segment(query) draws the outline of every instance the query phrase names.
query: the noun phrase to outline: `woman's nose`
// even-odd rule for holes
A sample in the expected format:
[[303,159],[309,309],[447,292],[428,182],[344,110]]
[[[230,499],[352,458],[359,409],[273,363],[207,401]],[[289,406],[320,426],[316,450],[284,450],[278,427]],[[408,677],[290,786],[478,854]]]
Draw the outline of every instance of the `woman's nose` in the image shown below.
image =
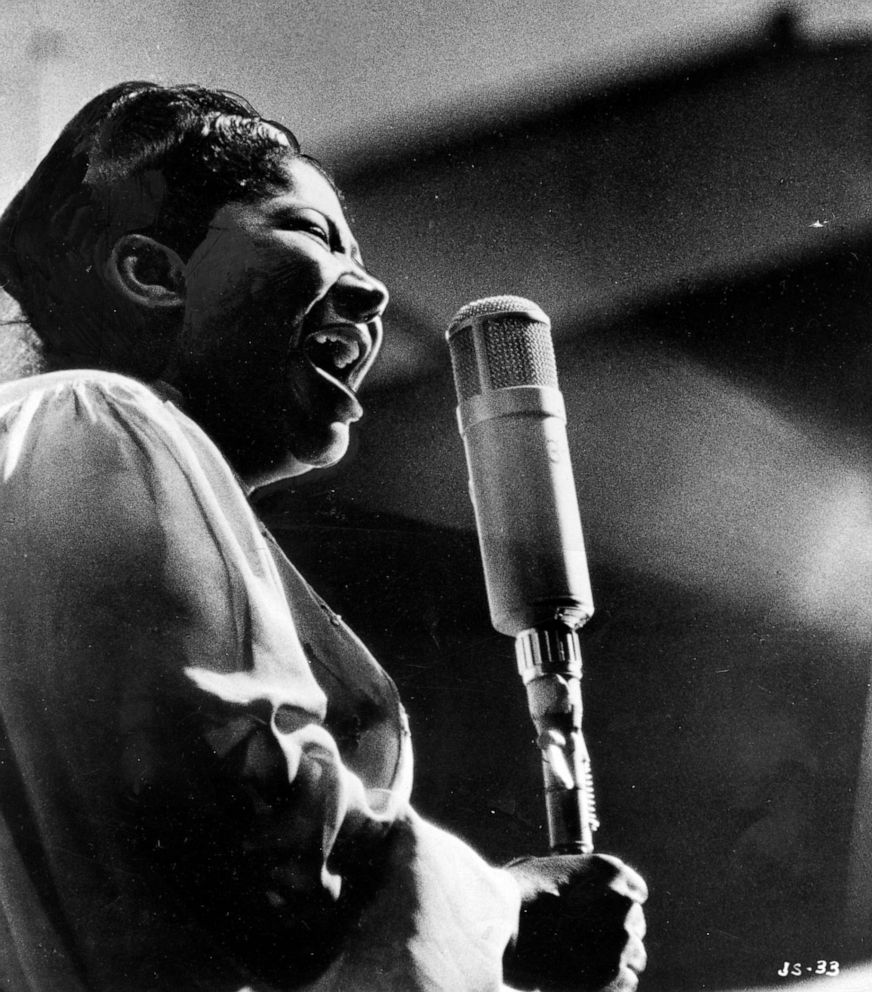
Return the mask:
[[356,323],[366,323],[381,315],[387,305],[389,298],[388,290],[382,282],[364,270],[357,269],[346,272],[337,280],[329,294],[331,306],[338,317]]

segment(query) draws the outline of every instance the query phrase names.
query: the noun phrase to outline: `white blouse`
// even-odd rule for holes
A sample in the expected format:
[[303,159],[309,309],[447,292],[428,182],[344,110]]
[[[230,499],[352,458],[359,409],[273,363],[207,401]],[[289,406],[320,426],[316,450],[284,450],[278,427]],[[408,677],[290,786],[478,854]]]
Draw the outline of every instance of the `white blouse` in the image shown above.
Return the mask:
[[[67,371],[18,380],[0,387],[0,945],[0,986],[13,992],[94,990],[120,992],[286,988],[473,991],[500,989],[502,952],[517,923],[519,895],[509,874],[489,866],[462,842],[420,819],[409,807],[412,763],[405,720],[394,686],[357,639],[314,594],[260,526],[228,464],[205,434],[171,402],[135,380],[97,371]],[[365,907],[321,976],[302,987],[293,975],[267,986],[255,976],[248,961],[186,912],[172,880],[130,854],[136,823],[118,812],[126,802],[197,779],[196,756],[202,747],[218,761],[246,747],[246,762],[258,760],[257,734],[278,754],[294,813],[280,839],[289,858],[284,884],[339,895],[343,880],[327,859],[362,837],[386,855]],[[265,891],[272,913],[282,916],[282,897]],[[232,858],[234,835],[229,831],[223,856]]]

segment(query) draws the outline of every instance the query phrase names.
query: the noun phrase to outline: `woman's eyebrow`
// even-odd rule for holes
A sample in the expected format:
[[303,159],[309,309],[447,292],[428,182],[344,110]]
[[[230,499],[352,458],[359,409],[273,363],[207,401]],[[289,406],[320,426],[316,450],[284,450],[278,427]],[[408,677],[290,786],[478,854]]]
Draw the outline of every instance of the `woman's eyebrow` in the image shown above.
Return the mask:
[[330,218],[317,208],[305,203],[300,202],[296,203],[282,203],[273,205],[270,210],[270,216],[274,219],[280,219],[284,217],[295,218],[299,217],[305,213],[313,213],[322,218],[326,223],[331,224]]

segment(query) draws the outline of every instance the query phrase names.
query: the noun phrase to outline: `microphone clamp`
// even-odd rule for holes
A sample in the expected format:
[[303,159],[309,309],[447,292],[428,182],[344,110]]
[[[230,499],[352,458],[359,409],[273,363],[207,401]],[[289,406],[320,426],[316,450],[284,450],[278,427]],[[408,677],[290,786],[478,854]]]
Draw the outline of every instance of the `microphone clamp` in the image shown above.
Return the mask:
[[537,731],[537,744],[541,753],[549,834],[552,850],[558,853],[589,853],[593,851],[593,833],[599,825],[596,815],[591,764],[582,733],[582,701],[580,685],[582,666],[580,644],[575,626],[556,620],[522,632],[515,639],[518,669],[526,689],[530,714]]

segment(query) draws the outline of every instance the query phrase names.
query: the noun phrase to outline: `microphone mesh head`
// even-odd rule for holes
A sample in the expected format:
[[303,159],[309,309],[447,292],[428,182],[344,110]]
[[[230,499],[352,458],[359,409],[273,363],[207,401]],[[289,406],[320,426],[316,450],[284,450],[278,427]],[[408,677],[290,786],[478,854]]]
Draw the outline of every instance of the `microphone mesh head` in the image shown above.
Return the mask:
[[490,390],[521,386],[557,386],[557,374],[549,319],[534,302],[515,296],[502,296],[475,301],[461,308],[452,321],[447,332],[458,398],[462,401],[473,395]]
[[484,337],[491,388],[499,388],[528,385],[557,387],[557,373],[549,325],[509,316],[486,319]]

